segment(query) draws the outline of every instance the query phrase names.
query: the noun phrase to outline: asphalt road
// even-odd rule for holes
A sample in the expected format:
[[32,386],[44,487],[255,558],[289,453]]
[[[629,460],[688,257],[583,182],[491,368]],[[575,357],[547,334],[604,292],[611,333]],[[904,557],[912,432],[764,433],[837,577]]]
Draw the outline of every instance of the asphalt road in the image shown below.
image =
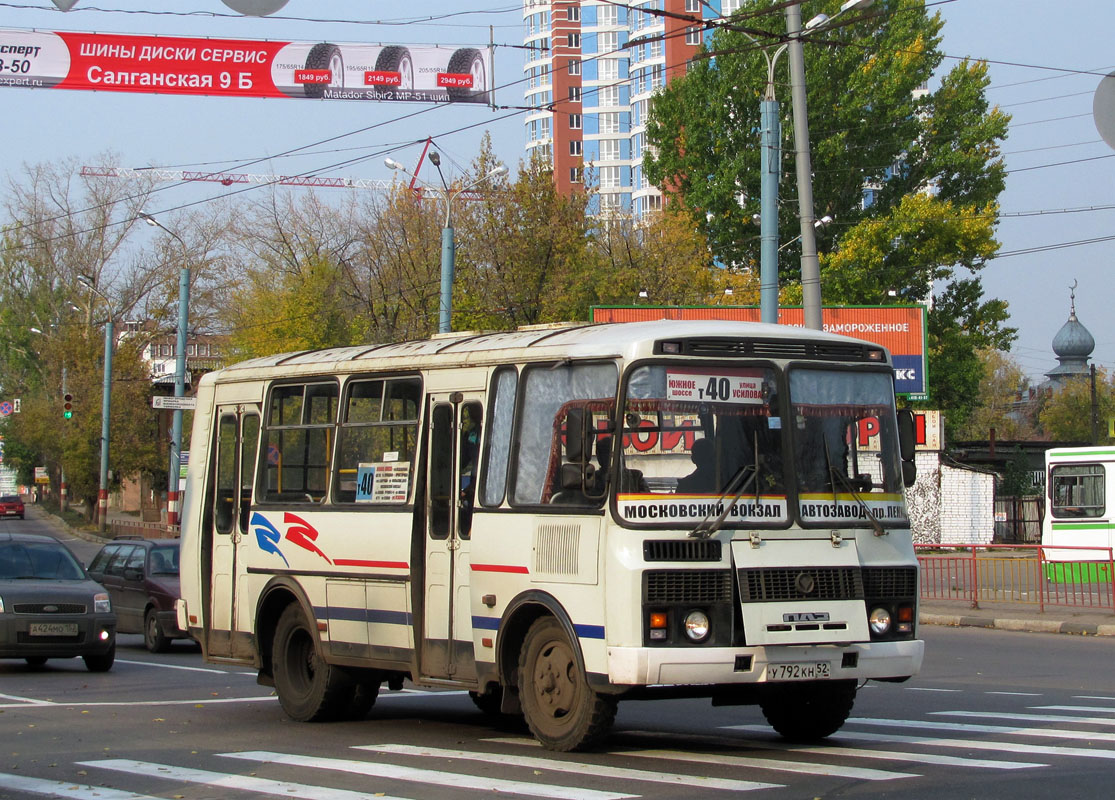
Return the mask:
[[557,754],[543,751],[517,723],[498,725],[475,709],[464,692],[386,691],[364,722],[305,724],[288,722],[268,688],[257,686],[250,671],[203,663],[195,647],[180,642],[167,655],[148,654],[138,636],[120,636],[116,666],[107,674],[89,674],[79,660],[53,661],[36,671],[19,661],[0,661],[0,798],[65,797],[87,799],[292,797],[297,798],[477,798],[493,794],[591,800],[614,798],[717,798],[744,791],[754,798],[1030,798],[1107,796],[1115,753],[1115,672],[1109,668],[1113,641],[1101,638],[925,626],[927,660],[922,674],[907,684],[870,684],[860,691],[851,721],[823,747],[797,747],[785,744],[769,730],[756,707],[711,707],[706,700],[621,703],[614,733],[596,753]]

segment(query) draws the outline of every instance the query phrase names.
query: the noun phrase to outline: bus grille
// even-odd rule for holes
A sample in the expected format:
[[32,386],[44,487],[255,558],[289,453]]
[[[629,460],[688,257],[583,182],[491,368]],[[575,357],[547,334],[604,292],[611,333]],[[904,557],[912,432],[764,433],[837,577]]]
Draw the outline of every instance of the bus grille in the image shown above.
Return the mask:
[[815,600],[847,600],[864,599],[864,584],[860,569],[851,567],[833,568],[806,567],[793,568],[739,569],[738,574],[742,602],[769,602],[806,599]]
[[34,614],[38,615],[49,614],[82,614],[86,613],[86,605],[78,603],[21,603],[12,605],[12,612],[20,614]]
[[722,542],[715,540],[685,539],[687,540],[658,540],[644,541],[644,561],[679,561],[720,562],[722,557]]
[[891,598],[914,598],[917,594],[917,567],[886,567],[884,568],[863,568],[863,584],[866,597],[874,599]]
[[731,573],[727,570],[662,570],[644,572],[644,597],[647,604],[728,602],[732,599]]

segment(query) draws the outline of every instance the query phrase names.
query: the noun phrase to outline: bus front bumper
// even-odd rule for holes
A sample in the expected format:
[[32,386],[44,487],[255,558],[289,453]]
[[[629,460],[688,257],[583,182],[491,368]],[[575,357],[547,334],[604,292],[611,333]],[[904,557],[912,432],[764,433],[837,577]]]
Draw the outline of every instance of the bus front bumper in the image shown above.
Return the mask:
[[708,684],[713,685],[758,683],[821,679],[848,680],[909,678],[920,671],[924,653],[924,643],[921,639],[907,641],[826,645],[707,648],[658,648],[608,647],[608,679],[611,684],[639,686]]

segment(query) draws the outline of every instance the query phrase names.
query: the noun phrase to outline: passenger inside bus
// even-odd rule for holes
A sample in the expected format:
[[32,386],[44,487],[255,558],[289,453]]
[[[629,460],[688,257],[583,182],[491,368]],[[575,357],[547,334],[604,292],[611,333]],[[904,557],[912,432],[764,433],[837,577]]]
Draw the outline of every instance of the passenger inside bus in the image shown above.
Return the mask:
[[716,492],[715,446],[712,440],[707,438],[695,439],[691,449],[690,458],[696,468],[691,474],[678,479],[676,492],[686,494],[708,494]]

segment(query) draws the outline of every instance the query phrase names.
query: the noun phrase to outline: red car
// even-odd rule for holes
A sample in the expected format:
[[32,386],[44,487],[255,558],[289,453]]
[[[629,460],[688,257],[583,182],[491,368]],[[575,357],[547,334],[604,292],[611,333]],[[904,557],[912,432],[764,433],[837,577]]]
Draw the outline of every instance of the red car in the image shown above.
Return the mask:
[[17,495],[0,496],[0,517],[18,516],[21,520],[25,518],[25,510],[23,500]]

